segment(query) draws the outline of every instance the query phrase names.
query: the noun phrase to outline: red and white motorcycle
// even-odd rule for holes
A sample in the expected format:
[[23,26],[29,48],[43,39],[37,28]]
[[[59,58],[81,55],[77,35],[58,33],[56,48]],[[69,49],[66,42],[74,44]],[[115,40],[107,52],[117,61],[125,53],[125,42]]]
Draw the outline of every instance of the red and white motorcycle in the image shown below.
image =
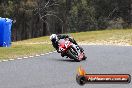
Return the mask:
[[86,57],[83,51],[81,51],[79,46],[74,44],[71,42],[70,42],[68,38],[64,39],[60,39],[58,42],[59,46],[59,51],[64,54],[71,59],[73,59],[78,62],[83,61],[81,60],[86,60]]

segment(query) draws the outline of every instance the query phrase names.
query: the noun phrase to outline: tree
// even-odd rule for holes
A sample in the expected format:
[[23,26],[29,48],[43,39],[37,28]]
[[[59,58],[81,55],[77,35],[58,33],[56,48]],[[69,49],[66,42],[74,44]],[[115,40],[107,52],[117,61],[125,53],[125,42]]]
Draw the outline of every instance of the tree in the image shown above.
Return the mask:
[[104,29],[111,28],[131,28],[132,26],[132,0],[0,0],[0,16],[3,17],[7,17],[12,19],[13,20],[12,35],[12,39],[13,41],[26,39],[36,37],[47,35],[48,35],[52,33],[66,33],[70,32],[87,31]]

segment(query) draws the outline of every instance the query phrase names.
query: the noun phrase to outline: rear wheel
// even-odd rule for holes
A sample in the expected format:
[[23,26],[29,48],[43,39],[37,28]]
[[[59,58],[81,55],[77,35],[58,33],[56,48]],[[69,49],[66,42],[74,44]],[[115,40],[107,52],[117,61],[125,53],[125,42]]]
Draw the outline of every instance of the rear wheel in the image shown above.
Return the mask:
[[69,58],[73,59],[78,62],[80,62],[80,60],[78,58],[78,54],[74,48],[74,47],[71,46],[68,51],[67,53],[68,53]]

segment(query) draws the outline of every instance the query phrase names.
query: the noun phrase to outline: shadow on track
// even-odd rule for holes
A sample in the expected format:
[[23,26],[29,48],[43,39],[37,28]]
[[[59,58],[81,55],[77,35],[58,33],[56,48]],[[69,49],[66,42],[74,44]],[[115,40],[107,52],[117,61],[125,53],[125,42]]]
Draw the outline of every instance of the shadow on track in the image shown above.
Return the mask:
[[63,59],[56,59],[57,61],[64,62],[77,62],[75,60],[69,59],[65,59],[61,58]]

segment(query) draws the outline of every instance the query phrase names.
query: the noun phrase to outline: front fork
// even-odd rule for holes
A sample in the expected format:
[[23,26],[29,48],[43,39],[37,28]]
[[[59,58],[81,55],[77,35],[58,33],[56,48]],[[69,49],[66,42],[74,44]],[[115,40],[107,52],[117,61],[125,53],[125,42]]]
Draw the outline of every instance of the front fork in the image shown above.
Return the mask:
[[85,55],[83,51],[84,51],[83,48],[78,45],[74,45],[73,43],[73,48],[74,46],[78,54],[78,58],[80,59],[85,58]]
[[80,52],[81,54],[81,49],[79,45],[77,45],[73,44],[73,46],[79,54]]

